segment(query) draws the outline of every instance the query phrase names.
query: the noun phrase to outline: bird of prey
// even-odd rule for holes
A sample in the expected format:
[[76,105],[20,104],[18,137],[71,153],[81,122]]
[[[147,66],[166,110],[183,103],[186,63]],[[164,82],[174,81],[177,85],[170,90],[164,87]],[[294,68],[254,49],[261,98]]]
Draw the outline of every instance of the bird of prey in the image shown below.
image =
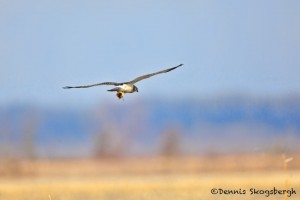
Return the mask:
[[131,81],[127,82],[119,82],[121,83],[115,82],[105,82],[88,85],[78,86],[67,86],[63,87],[63,89],[80,88],[87,88],[96,86],[107,85],[112,85],[117,86],[117,87],[107,90],[108,91],[112,92],[116,92],[116,96],[120,99],[122,99],[123,98],[125,93],[131,93],[138,92],[138,89],[134,84],[140,81],[162,73],[166,73],[175,69],[183,65],[184,64],[180,64],[180,65],[170,68],[157,72],[140,76],[136,78]]

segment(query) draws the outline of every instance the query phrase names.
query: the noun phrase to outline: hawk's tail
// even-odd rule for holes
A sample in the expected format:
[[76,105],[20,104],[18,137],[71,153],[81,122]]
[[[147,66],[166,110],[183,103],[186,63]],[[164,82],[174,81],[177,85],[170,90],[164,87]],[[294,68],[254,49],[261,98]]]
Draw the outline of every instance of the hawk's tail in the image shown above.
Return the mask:
[[106,91],[114,92],[119,90],[121,88],[116,87],[114,88],[113,88],[109,90]]

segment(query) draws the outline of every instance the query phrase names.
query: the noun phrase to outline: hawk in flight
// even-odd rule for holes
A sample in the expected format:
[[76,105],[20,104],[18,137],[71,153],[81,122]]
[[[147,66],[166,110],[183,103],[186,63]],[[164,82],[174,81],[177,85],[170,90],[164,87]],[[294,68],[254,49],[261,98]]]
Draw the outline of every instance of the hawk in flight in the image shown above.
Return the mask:
[[87,88],[96,86],[107,85],[113,85],[118,87],[116,87],[106,91],[115,92],[116,92],[116,96],[120,99],[122,99],[123,98],[125,93],[131,93],[138,92],[138,89],[134,84],[140,81],[162,73],[166,73],[175,69],[183,65],[184,64],[180,64],[180,65],[170,68],[157,72],[149,74],[144,75],[136,78],[131,81],[127,82],[123,82],[119,83],[115,82],[105,82],[88,85],[78,86],[67,86],[63,87],[63,89],[80,88]]

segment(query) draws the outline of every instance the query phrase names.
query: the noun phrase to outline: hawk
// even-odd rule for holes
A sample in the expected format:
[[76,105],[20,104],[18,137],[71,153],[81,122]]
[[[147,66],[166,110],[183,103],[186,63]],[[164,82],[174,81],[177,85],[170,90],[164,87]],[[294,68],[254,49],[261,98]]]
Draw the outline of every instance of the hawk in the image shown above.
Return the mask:
[[127,82],[120,82],[122,83],[114,82],[105,82],[88,85],[78,86],[67,86],[63,87],[63,89],[80,88],[87,88],[96,86],[107,85],[113,85],[118,87],[116,87],[108,90],[106,91],[112,92],[116,92],[116,96],[120,99],[122,99],[123,98],[125,93],[131,93],[138,92],[138,86],[137,88],[134,84],[140,81],[151,77],[162,73],[166,73],[171,71],[183,65],[184,64],[180,64],[180,65],[170,68],[160,71],[153,73],[140,76],[136,78],[131,81]]

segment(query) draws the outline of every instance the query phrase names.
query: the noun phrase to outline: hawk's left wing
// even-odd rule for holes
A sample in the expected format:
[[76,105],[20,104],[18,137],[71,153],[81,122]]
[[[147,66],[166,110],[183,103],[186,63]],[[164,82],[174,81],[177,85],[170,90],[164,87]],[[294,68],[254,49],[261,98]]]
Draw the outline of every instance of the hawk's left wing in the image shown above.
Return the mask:
[[66,86],[62,88],[64,89],[79,88],[87,88],[96,86],[105,85],[111,85],[118,86],[123,84],[124,83],[109,82],[104,82],[100,83],[88,85],[78,86]]

